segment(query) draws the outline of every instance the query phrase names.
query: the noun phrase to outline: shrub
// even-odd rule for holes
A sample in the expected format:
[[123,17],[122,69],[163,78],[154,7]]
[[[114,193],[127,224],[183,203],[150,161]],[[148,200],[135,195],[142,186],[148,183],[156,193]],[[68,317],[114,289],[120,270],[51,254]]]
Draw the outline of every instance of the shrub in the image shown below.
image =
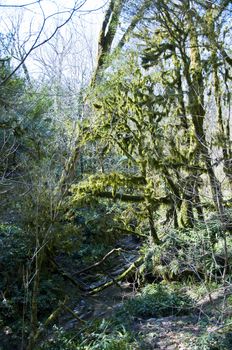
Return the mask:
[[5,350],[15,348],[16,350],[22,331],[22,323],[21,321],[23,312],[23,308],[25,304],[25,295],[23,287],[23,270],[28,261],[28,257],[30,252],[31,246],[29,238],[25,233],[25,232],[15,225],[1,224],[0,227],[0,290],[1,294],[0,309],[0,343]]
[[227,245],[227,256],[230,264],[232,260],[231,250],[232,244],[231,236],[230,238],[228,234],[225,238],[222,236],[217,222],[207,222],[207,225],[200,224],[190,229],[172,230],[163,238],[163,242],[161,246],[157,246],[149,247],[146,252],[145,265],[145,274],[159,279],[184,281],[195,278],[193,279],[200,281],[204,280],[213,282],[214,281],[218,282],[222,274],[226,259],[225,244],[224,240],[226,237]]

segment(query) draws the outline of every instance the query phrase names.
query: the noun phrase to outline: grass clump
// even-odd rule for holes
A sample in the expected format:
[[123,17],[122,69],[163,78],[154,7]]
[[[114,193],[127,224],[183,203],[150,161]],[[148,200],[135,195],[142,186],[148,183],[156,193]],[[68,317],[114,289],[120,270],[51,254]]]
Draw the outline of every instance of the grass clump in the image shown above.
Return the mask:
[[39,350],[136,350],[140,349],[134,338],[132,334],[122,326],[115,326],[115,324],[110,321],[103,320],[99,322],[95,322],[77,335],[67,332],[61,328],[54,327],[53,334],[51,338],[45,342]]
[[131,315],[135,317],[154,317],[156,318],[160,317],[164,317],[174,315],[181,315],[186,314],[190,311],[193,306],[193,302],[191,298],[184,292],[177,288],[171,285],[161,284],[151,284],[143,288],[140,294],[134,298],[129,300],[125,304],[125,310]]

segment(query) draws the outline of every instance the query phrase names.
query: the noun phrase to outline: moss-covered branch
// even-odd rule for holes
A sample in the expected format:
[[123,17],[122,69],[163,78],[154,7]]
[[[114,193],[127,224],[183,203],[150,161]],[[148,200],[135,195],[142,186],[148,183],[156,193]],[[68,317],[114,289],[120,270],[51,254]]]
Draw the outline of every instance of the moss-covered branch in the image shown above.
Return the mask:
[[144,260],[144,258],[143,257],[139,257],[136,261],[129,266],[125,271],[116,277],[114,279],[99,286],[90,290],[89,289],[89,294],[94,294],[98,293],[103,290],[109,287],[115,283],[114,280],[117,282],[119,282],[126,278],[129,275],[135,272],[138,267],[141,266]]

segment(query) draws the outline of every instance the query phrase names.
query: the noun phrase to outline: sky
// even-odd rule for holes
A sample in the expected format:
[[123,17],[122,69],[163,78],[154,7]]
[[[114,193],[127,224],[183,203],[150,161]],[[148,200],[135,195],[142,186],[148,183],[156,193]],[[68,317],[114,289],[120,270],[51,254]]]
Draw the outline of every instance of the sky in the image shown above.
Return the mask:
[[[73,65],[84,64],[88,66],[94,65],[97,47],[97,40],[108,0],[41,0],[39,3],[34,0],[0,0],[0,33],[6,33],[12,31],[17,31],[17,41],[14,45],[24,54],[30,50],[33,45],[37,46],[49,37],[60,24],[61,26],[70,15],[70,11],[74,6],[76,2],[78,9],[75,13],[70,22],[58,30],[58,35],[47,44],[37,48],[27,58],[26,63],[30,72],[34,76],[41,74],[41,65],[45,63],[51,66],[52,60],[56,60],[61,53],[61,50],[66,51],[66,61],[69,60],[69,67],[72,58]],[[69,74],[67,70],[68,64],[63,62],[62,68],[65,75]],[[42,28],[41,35],[37,39],[40,29]],[[14,63],[17,64],[17,58]],[[69,54],[67,49],[69,46]],[[21,7],[18,6],[25,5]]]

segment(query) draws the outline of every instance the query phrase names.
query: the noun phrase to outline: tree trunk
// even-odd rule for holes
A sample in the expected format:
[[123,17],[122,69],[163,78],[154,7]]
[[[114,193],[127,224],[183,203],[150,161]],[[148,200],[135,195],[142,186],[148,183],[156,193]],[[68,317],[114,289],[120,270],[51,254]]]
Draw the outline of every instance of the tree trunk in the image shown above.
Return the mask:
[[191,114],[192,120],[194,127],[197,144],[198,151],[202,156],[205,163],[210,182],[210,185],[212,193],[213,201],[223,227],[225,227],[225,223],[227,220],[223,203],[223,197],[220,183],[216,177],[212,166],[211,159],[208,149],[204,130],[203,125],[205,115],[204,102],[204,85],[203,80],[202,67],[200,55],[197,34],[195,29],[194,14],[189,7],[189,14],[188,18],[189,24],[190,46],[190,71],[187,77],[188,86],[189,90],[189,109]]

